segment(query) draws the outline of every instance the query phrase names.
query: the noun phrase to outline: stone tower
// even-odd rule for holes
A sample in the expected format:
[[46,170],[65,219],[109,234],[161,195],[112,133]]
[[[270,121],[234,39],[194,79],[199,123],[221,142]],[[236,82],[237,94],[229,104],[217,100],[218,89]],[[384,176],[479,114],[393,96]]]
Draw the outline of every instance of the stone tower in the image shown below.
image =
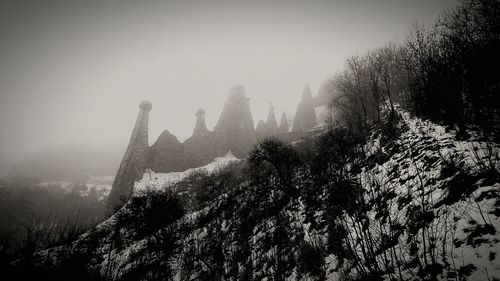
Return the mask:
[[276,135],[278,132],[278,125],[277,120],[275,116],[274,109],[274,107],[270,104],[269,106],[269,110],[266,123],[266,129],[269,136]]
[[250,109],[249,100],[245,94],[245,87],[241,85],[236,85],[231,88],[221,114],[214,130],[219,144],[218,144],[220,152],[224,154],[228,151],[232,151],[235,156],[240,157],[244,157],[255,142],[255,131],[253,119]]
[[285,112],[283,112],[279,127],[279,132],[282,133],[288,133],[289,129],[289,127],[288,122],[286,117]]
[[311,93],[311,90],[308,84],[306,84],[303,92],[302,99],[298,106],[296,114],[294,119],[292,131],[304,131],[313,128],[317,124],[316,120],[314,99]]
[[195,115],[197,118],[194,130],[193,131],[193,135],[194,137],[203,136],[207,134],[209,132],[206,126],[205,119],[205,110],[203,109],[198,109],[198,110]]
[[182,144],[184,147],[184,161],[186,168],[199,167],[208,163],[216,157],[221,156],[223,152],[219,152],[217,148],[218,143],[213,132],[207,129],[205,121],[205,110],[199,108],[195,114],[196,118],[196,121],[192,136],[185,140]]
[[149,113],[153,105],[148,101],[142,101],[139,107],[140,109],[128,146],[116,175],[107,203],[107,208],[108,212],[113,212],[120,208],[132,195],[135,181],[140,180],[146,168],[148,149],[148,129]]

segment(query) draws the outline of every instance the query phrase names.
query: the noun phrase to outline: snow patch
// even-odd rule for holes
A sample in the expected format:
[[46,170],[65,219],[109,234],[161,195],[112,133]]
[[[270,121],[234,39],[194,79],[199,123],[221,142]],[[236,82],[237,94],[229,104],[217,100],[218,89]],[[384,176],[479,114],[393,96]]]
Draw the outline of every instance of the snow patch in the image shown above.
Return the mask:
[[149,189],[162,189],[172,185],[182,180],[195,173],[200,172],[211,174],[227,166],[232,163],[241,161],[233,155],[231,151],[228,151],[224,156],[215,158],[213,161],[204,166],[189,169],[182,172],[157,173],[148,169],[143,175],[142,179],[138,182],[135,182],[134,189],[135,192],[142,191]]

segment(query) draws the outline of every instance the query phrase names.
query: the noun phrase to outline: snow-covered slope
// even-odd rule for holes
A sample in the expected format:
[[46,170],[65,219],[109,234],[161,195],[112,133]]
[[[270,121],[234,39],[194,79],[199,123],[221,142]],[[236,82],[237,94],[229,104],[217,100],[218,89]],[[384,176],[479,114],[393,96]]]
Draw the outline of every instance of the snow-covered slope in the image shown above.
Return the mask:
[[[429,222],[428,229],[425,233],[431,242],[427,246],[437,248],[433,254],[426,255],[428,259],[434,258],[436,263],[446,265],[441,276],[442,280],[457,280],[459,273],[468,270],[472,270],[466,280],[497,280],[500,276],[500,264],[496,256],[500,251],[500,179],[497,174],[500,169],[500,145],[490,141],[486,141],[478,135],[472,136],[467,140],[460,140],[457,136],[457,131],[416,118],[411,118],[408,113],[401,112],[402,122],[407,129],[390,145],[385,146],[381,145],[380,135],[374,135],[365,147],[371,157],[377,154],[386,160],[371,167],[365,167],[359,175],[364,188],[370,190],[377,188],[388,191],[395,191],[397,197],[388,201],[390,214],[402,225],[408,224],[404,220],[415,212],[431,211],[435,219]],[[401,261],[414,259],[408,250],[402,249],[406,244],[401,242],[396,247],[401,249]],[[421,249],[412,255],[418,254],[420,259],[426,259]],[[408,241],[415,238],[406,232],[404,238]],[[404,276],[410,280],[412,276]]]
[[148,169],[143,175],[142,179],[134,184],[134,192],[140,192],[149,189],[159,189],[166,188],[178,182],[195,173],[201,172],[210,174],[218,170],[223,168],[232,163],[239,161],[239,159],[234,156],[230,150],[224,156],[215,158],[214,160],[206,165],[201,167],[193,168],[181,172],[161,173],[157,173],[152,171]]
[[[336,253],[339,244],[346,246],[349,242],[333,236],[332,227],[337,225],[326,208],[336,188],[331,182],[317,187],[304,169],[298,172],[290,195],[282,191],[273,179],[261,186],[248,180],[217,196],[199,209],[187,212],[182,218],[146,237],[137,237],[128,225],[117,225],[117,214],[85,234],[71,244],[38,252],[29,263],[37,269],[61,270],[74,260],[90,274],[106,280],[282,280],[353,280],[360,276],[371,276],[359,270],[375,270],[356,258],[370,256],[370,263],[378,265],[381,280],[421,280],[432,270],[440,280],[498,280],[500,273],[498,258],[500,251],[500,180],[498,173],[500,162],[500,145],[474,136],[466,140],[459,139],[455,131],[402,113],[398,133],[388,139],[377,128],[364,146],[366,154],[358,159],[363,165],[362,169],[352,171],[353,178],[360,183],[365,201],[355,209],[371,204],[362,220],[342,214],[351,245],[345,261],[341,264]],[[229,155],[206,166],[181,173],[158,174],[146,173],[142,181],[136,184],[136,189],[159,188],[171,185],[194,172],[204,170],[210,172],[237,159]],[[134,214],[129,203],[119,211]],[[422,236],[426,242],[422,245]]]

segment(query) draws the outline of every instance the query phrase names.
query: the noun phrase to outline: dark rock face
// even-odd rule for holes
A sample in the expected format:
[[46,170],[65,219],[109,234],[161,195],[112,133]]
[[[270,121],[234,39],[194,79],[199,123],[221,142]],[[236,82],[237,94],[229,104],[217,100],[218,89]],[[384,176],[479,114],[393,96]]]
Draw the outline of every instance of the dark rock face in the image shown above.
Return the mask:
[[217,150],[223,154],[230,150],[237,157],[242,157],[246,155],[250,148],[255,142],[255,132],[253,119],[250,111],[249,100],[245,94],[245,88],[241,85],[231,87],[228,97],[214,131],[215,131],[217,140],[220,141]]
[[209,131],[206,126],[205,121],[205,112],[203,109],[199,109],[195,114],[197,118],[195,128],[191,137],[187,139],[183,144],[184,150],[184,163],[186,168],[189,168],[202,166],[208,163],[216,157],[219,156],[218,151],[214,149],[217,145],[214,132]]
[[148,129],[149,113],[152,107],[151,103],[147,101],[143,101],[139,106],[140,110],[126,151],[124,155],[114,181],[112,187],[107,204],[107,208],[109,212],[113,212],[129,199],[133,192],[134,182],[141,179],[147,165],[147,158],[149,146],[148,143]]
[[156,172],[165,172],[184,171],[186,166],[185,159],[185,148],[182,143],[179,142],[176,137],[169,132],[170,131],[164,130],[153,145],[149,148],[148,153],[148,159],[147,168],[148,168]]
[[206,128],[205,121],[205,111],[200,108],[196,114],[197,118],[195,128],[193,134],[190,138],[186,139],[183,145],[185,149],[184,162],[187,168],[197,167],[202,166],[208,163],[216,157],[219,156],[216,149],[217,143],[214,132],[210,131]]
[[186,168],[190,168],[203,166],[207,164],[217,157],[223,155],[216,150],[217,146],[217,140],[214,133],[209,131],[207,134],[201,137],[192,136],[192,137],[187,139],[183,144],[185,149],[185,153],[184,157]]
[[283,112],[279,127],[278,132],[279,130],[280,134],[288,133],[289,131],[289,125],[286,117],[285,112]]
[[311,89],[307,83],[304,88],[302,99],[298,106],[293,125],[292,131],[304,131],[312,128],[317,125],[315,112],[314,110],[315,106],[314,100],[311,93]]

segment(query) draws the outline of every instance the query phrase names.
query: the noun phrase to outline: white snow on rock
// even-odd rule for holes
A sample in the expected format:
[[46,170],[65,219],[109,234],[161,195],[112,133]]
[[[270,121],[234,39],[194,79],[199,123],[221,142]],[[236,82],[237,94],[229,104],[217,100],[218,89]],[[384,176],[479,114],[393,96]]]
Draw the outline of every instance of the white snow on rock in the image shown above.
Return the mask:
[[232,163],[241,161],[233,155],[231,151],[228,151],[224,156],[215,158],[213,161],[204,166],[189,169],[182,172],[158,173],[154,172],[149,169],[144,173],[142,179],[134,184],[134,192],[143,191],[149,189],[160,189],[165,188],[182,180],[186,178],[194,173],[203,172],[210,174],[219,170],[227,166]]

